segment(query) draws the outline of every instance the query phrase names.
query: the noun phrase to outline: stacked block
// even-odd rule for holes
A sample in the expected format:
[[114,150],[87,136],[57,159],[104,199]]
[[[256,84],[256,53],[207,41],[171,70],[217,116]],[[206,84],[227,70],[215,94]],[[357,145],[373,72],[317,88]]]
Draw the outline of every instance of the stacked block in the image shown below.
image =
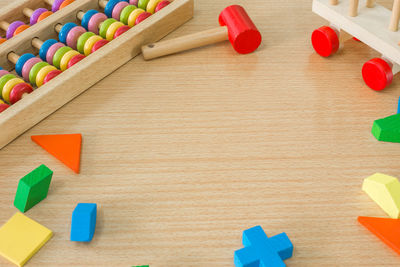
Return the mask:
[[53,173],[49,168],[44,165],[42,165],[37,168],[22,178],[19,182],[18,187],[14,201],[14,206],[22,212],[24,213],[34,206],[47,197],[48,192]]
[[0,228],[0,255],[6,258],[10,261],[19,266],[23,266],[52,236],[52,231],[43,226],[31,219],[20,213],[16,213],[13,217]]
[[293,256],[293,246],[288,236],[284,233],[268,238],[261,226],[256,226],[243,232],[243,242],[244,248],[234,252],[234,263],[236,267],[262,267],[267,266],[282,267],[286,266],[283,261]]
[[79,203],[74,210],[72,215],[71,230],[70,240],[80,242],[90,242],[94,235],[96,225],[97,213],[97,204],[91,203]]
[[385,118],[374,121],[372,129],[372,133],[378,141],[393,142],[400,143],[400,114],[396,114]]
[[397,178],[379,173],[377,173],[369,177],[364,180],[362,189],[392,218],[395,219],[400,218],[400,183]]

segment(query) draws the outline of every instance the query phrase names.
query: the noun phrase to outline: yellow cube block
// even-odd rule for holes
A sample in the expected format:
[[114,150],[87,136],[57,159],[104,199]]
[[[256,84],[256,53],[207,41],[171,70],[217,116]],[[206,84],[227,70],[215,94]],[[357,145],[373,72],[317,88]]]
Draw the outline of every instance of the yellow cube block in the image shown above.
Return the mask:
[[400,183],[397,178],[379,173],[377,173],[365,179],[363,185],[362,189],[388,214],[391,218],[396,219],[400,218]]
[[0,254],[18,266],[23,266],[52,236],[52,231],[43,226],[19,212],[11,217],[0,229]]

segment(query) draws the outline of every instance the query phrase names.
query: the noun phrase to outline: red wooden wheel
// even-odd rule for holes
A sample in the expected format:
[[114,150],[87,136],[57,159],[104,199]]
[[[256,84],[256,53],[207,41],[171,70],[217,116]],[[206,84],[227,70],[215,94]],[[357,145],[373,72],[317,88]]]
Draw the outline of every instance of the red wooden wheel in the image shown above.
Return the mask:
[[379,91],[390,85],[393,79],[393,73],[390,65],[384,60],[380,58],[375,58],[370,60],[363,65],[362,72],[363,78],[365,82],[371,89]]
[[318,54],[324,57],[327,57],[337,52],[337,51],[339,47],[339,39],[337,34],[335,30],[334,30],[330,27],[326,26],[322,26],[314,31],[311,38],[313,47]]

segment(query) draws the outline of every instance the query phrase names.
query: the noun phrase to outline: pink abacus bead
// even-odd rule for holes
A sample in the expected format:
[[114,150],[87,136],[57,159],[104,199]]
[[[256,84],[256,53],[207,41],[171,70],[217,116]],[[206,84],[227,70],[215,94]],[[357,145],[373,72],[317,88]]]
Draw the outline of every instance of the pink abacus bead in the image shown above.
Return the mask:
[[49,64],[53,64],[53,58],[55,54],[60,48],[66,46],[62,43],[59,42],[54,44],[48,49],[46,56],[46,60]]
[[85,57],[84,55],[80,54],[78,55],[77,55],[71,58],[71,59],[68,63],[68,68],[70,68],[76,64],[80,61],[84,59]]
[[114,35],[114,39],[121,35],[127,31],[131,29],[128,25],[124,25],[126,26],[121,26],[121,27],[117,29]]
[[0,70],[0,78],[5,75],[8,74],[9,74],[9,72],[5,70]]
[[25,81],[29,81],[29,75],[30,71],[34,65],[43,61],[39,58],[36,57],[29,59],[24,65],[22,69],[22,75]]
[[95,13],[90,19],[88,25],[88,29],[89,31],[95,33],[97,36],[99,33],[99,28],[100,24],[106,20],[107,18],[107,16],[103,13]]
[[120,15],[122,11],[125,7],[129,5],[128,2],[122,1],[115,5],[115,6],[112,12],[112,18],[117,19],[115,20],[120,20]]
[[138,0],[129,0],[129,4],[131,5],[135,5],[137,8],[138,2]]
[[165,0],[161,2],[156,6],[155,11],[155,13],[166,7],[166,6],[170,4],[170,1]]
[[87,30],[80,26],[78,26],[71,29],[67,36],[67,40],[66,42],[68,46],[75,50],[77,49],[77,41],[80,36],[87,31]]
[[135,22],[135,25],[138,25],[139,24],[152,15],[152,14],[148,12],[143,12],[145,13],[141,13],[137,18]]
[[52,70],[54,71],[50,71],[46,76],[44,79],[43,84],[45,84],[56,77],[63,72],[59,70]]
[[11,105],[12,104],[14,104],[20,100],[21,100],[24,94],[28,94],[34,91],[31,85],[27,83],[21,83],[16,85],[15,85],[13,89],[11,91],[9,97]]
[[98,40],[100,41],[96,42],[92,48],[92,53],[93,53],[108,43],[110,42],[104,39],[102,40]]

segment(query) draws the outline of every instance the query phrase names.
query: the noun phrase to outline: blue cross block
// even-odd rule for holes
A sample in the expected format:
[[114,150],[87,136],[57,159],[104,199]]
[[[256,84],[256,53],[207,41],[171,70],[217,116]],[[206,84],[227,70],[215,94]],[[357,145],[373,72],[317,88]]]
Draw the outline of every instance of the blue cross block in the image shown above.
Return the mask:
[[400,111],[400,97],[399,99],[398,106],[398,110],[397,112],[399,115]]
[[79,203],[74,210],[72,215],[71,230],[70,241],[86,242],[90,242],[94,235],[96,225],[97,211],[97,204],[89,203]]
[[272,237],[268,238],[261,226],[255,226],[255,227],[248,229],[243,232],[243,242],[244,248],[235,251],[234,256],[234,263],[236,267],[285,267],[286,265],[283,261],[293,256],[293,245],[285,232]]

